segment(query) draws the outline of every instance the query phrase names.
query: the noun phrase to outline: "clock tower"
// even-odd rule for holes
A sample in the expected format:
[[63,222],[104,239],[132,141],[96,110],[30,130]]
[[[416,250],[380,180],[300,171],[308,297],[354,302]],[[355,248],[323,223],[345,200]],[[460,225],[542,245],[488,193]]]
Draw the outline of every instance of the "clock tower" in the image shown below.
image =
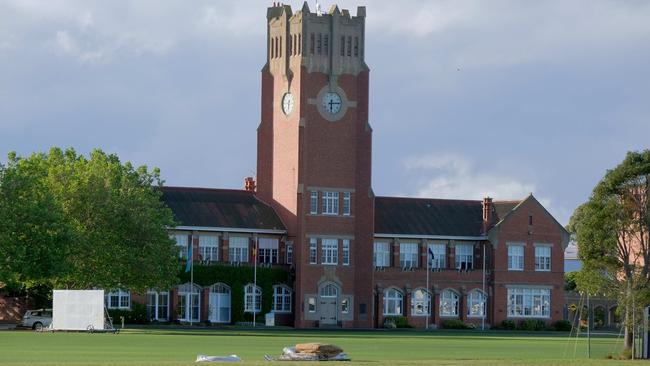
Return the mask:
[[273,206],[287,227],[287,243],[293,249],[294,283],[293,309],[296,327],[330,326],[335,327],[372,327],[374,314],[373,293],[373,265],[374,197],[371,186],[371,148],[372,132],[368,119],[368,68],[365,62],[365,7],[358,7],[356,17],[334,5],[326,13],[318,9],[312,13],[305,1],[301,10],[294,13],[289,5],[275,5],[267,9],[267,61],[262,70],[261,121],[258,130],[258,197]]

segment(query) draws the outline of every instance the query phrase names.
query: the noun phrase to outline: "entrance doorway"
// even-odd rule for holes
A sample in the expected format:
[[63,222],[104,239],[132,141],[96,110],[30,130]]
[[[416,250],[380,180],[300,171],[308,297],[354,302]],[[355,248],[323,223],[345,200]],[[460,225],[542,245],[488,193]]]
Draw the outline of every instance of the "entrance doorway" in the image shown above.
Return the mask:
[[319,293],[320,313],[320,325],[336,325],[338,321],[338,295],[339,291],[338,286],[332,283],[328,283],[323,285],[320,289]]

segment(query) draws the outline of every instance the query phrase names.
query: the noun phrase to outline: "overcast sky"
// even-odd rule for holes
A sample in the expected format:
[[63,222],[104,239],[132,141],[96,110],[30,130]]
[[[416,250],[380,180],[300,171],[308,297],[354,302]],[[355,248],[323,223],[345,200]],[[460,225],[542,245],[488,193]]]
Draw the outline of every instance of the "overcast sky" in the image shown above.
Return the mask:
[[[650,147],[650,1],[595,0],[385,1],[354,1],[338,3],[355,14],[357,5],[367,5],[366,58],[370,73],[370,122],[373,127],[373,184],[376,195],[479,199],[488,194],[498,199],[521,199],[532,191],[564,225],[606,170],[621,162],[626,152]],[[0,162],[10,150],[25,155],[55,146],[72,147],[83,154],[97,147],[139,165],[158,166],[168,185],[243,188],[243,178],[256,169],[256,131],[260,117],[260,70],[265,61],[266,8],[273,1],[169,0],[106,1],[0,0]],[[303,2],[289,1],[296,11]]]

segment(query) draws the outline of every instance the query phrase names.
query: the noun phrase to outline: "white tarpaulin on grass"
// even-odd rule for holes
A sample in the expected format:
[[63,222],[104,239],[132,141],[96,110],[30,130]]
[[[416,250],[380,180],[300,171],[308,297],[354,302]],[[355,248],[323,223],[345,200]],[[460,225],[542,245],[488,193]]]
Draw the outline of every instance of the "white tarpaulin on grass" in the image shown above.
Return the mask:
[[53,290],[53,312],[52,329],[57,330],[91,330],[95,329],[99,330],[104,329],[104,290]]

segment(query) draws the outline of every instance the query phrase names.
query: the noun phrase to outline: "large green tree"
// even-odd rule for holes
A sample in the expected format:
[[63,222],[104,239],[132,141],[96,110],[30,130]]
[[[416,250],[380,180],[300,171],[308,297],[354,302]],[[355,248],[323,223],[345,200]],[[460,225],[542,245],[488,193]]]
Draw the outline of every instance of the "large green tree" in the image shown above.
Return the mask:
[[631,329],[633,312],[650,303],[650,245],[649,241],[650,223],[650,149],[639,152],[629,152],[623,162],[613,169],[608,171],[595,188],[588,201],[576,209],[570,221],[569,231],[573,233],[579,249],[579,257],[584,261],[584,268],[576,280],[579,291],[596,292],[618,297],[619,304],[624,310],[626,333],[626,347],[632,347]]
[[57,287],[80,289],[98,287],[108,289],[123,288],[143,290],[149,287],[167,288],[175,283],[178,270],[177,252],[166,228],[174,226],[172,213],[160,200],[162,182],[158,169],[149,170],[144,166],[135,168],[129,162],[122,164],[117,156],[94,150],[87,158],[70,149],[65,151],[54,147],[48,154],[38,153],[25,158],[10,154],[7,162],[0,170],[0,256],[0,274],[9,281],[34,281],[47,282]]

